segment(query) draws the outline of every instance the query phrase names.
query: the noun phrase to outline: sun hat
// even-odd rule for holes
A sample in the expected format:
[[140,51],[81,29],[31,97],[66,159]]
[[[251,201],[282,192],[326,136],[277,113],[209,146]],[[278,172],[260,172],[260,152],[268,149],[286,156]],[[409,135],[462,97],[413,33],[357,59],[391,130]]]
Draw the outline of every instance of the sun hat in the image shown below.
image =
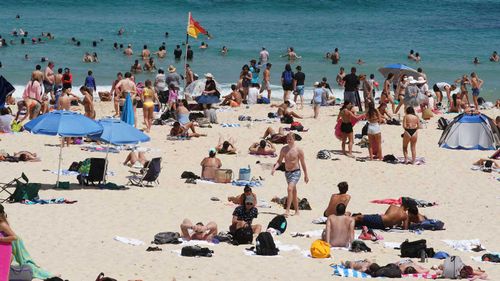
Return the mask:
[[427,82],[424,77],[421,76],[417,79],[418,83],[423,84]]
[[321,84],[317,81],[316,82],[315,81],[313,85],[316,87],[317,87]]
[[207,73],[203,76],[205,76],[205,78],[213,78],[213,75],[211,73]]
[[168,72],[172,73],[176,71],[176,69],[173,65],[169,65],[168,70]]

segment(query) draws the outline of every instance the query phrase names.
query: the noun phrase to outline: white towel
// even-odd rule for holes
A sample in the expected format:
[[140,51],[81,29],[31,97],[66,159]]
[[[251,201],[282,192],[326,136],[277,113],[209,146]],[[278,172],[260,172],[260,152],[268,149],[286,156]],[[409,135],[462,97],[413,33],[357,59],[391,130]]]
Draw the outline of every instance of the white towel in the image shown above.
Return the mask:
[[400,248],[401,243],[395,242],[384,242],[384,248],[388,248],[393,249]]
[[114,239],[114,240],[127,244],[135,246],[144,245],[145,243],[143,241],[131,238],[123,237],[119,236],[115,236]]
[[243,253],[247,256],[261,257],[268,258],[281,258],[283,257],[279,255],[269,256],[257,255],[254,251],[250,251],[245,249],[243,249]]
[[479,239],[473,239],[469,240],[441,240],[449,246],[456,250],[462,251],[466,251],[471,252],[473,247],[474,248],[479,245],[481,245],[481,243]]
[[181,238],[178,240],[182,242],[181,245],[183,246],[187,246],[204,245],[214,245],[214,244],[204,240],[185,240]]
[[301,251],[301,249],[298,245],[290,244],[284,244],[279,241],[275,241],[276,248],[277,247],[280,251],[281,252],[285,252],[297,250],[297,251]]
[[197,184],[215,184],[215,182],[211,181],[204,180],[198,179],[196,181]]

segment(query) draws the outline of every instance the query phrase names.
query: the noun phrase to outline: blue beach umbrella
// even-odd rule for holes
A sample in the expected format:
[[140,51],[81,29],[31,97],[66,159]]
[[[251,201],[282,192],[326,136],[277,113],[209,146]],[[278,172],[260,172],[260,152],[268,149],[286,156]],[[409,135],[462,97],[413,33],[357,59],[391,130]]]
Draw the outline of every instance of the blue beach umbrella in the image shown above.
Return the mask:
[[[95,121],[79,113],[68,111],[57,110],[46,114],[41,115],[25,124],[24,128],[28,131],[34,134],[38,134],[63,137],[80,137],[97,134],[103,131],[102,126]],[[56,187],[59,185],[59,181],[62,157],[62,142],[60,146],[59,158],[58,173]]]
[[108,147],[106,153],[106,161],[104,177],[104,182],[106,182],[106,178],[107,162],[109,150],[109,144],[118,145],[135,144],[150,141],[150,137],[134,127],[118,119],[109,118],[105,118],[98,121],[98,122],[103,128],[102,132],[96,135],[92,135],[91,138],[107,143],[108,143]]
[[395,63],[397,64],[390,64],[380,68],[377,70],[385,77],[387,77],[389,73],[393,73],[394,77],[393,81],[398,81],[400,76],[404,74],[408,76],[413,76],[414,79],[419,79],[417,78],[423,76],[423,75],[415,70],[415,69],[409,67],[403,64]]
[[5,105],[6,100],[8,96],[12,94],[15,90],[15,89],[4,77],[0,75],[0,108],[3,108]]
[[127,94],[124,106],[121,117],[121,120],[133,126],[135,125],[134,114],[132,102],[130,95],[131,94]]

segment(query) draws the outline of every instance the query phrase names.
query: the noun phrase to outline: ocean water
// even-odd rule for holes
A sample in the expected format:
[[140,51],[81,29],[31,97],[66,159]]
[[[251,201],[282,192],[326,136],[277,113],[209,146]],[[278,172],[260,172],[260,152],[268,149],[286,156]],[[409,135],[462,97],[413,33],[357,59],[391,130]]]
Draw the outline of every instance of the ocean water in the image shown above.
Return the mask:
[[[0,12],[0,34],[9,41],[14,39],[15,45],[0,49],[1,74],[15,85],[25,85],[34,67],[44,56],[56,62],[56,68],[72,68],[75,85],[83,83],[87,70],[92,69],[97,82],[100,86],[110,86],[118,71],[127,72],[136,57],[127,57],[112,48],[113,43],[132,44],[135,53],[139,53],[145,43],[153,52],[165,41],[167,45],[168,58],[155,63],[165,69],[171,64],[182,70],[182,62],[174,62],[172,52],[176,45],[184,42],[188,11],[192,12],[195,19],[213,35],[212,39],[189,39],[194,49],[194,60],[190,63],[196,74],[212,72],[217,80],[226,86],[237,81],[242,65],[257,57],[261,47],[265,46],[270,52],[273,65],[271,83],[277,85],[287,59],[278,57],[291,45],[302,58],[293,64],[300,64],[306,74],[307,87],[326,76],[332,85],[340,66],[358,68],[358,73],[374,73],[379,81],[383,80],[376,68],[392,63],[404,63],[414,68],[422,67],[428,76],[430,84],[441,81],[451,82],[466,73],[476,72],[485,82],[482,95],[488,99],[500,98],[500,63],[490,63],[488,59],[493,50],[500,51],[500,1],[475,0],[411,1],[342,0],[332,1],[189,0],[159,1],[66,1],[50,0],[26,1],[2,0]],[[20,37],[14,37],[9,34],[16,27],[29,32],[28,39],[41,36],[41,32],[50,32],[55,36],[55,40],[45,40],[45,44],[20,44]],[[341,62],[333,66],[324,56],[326,52],[331,52],[336,46],[341,52]],[[97,52],[101,63],[82,63],[84,52]],[[420,53],[423,60],[419,63],[407,61],[406,56],[410,49]],[[142,74],[137,76],[138,80],[153,79],[155,74]],[[219,50],[223,45],[229,48],[229,54],[222,57]],[[72,36],[81,42],[80,48],[70,43]],[[205,50],[197,49],[203,40],[210,47]],[[354,64],[359,57],[367,63],[360,66]],[[125,28],[125,34],[118,37],[117,32],[120,27]],[[478,57],[482,64],[472,65],[473,57]],[[96,48],[90,43],[95,40],[99,42]],[[30,60],[24,60],[24,54],[29,54]],[[169,31],[168,39],[163,35]]]

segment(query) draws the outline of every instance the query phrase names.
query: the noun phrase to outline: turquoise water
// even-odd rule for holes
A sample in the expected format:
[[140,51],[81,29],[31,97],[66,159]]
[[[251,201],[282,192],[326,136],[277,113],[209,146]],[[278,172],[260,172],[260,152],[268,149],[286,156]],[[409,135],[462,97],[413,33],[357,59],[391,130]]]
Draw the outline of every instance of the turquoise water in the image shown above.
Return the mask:
[[[173,62],[172,50],[184,40],[188,10],[214,37],[211,41],[205,38],[191,41],[195,46],[194,61],[190,63],[197,74],[212,72],[221,83],[231,83],[237,80],[241,66],[253,58],[257,58],[261,47],[265,46],[270,52],[273,65],[272,82],[278,84],[280,74],[287,60],[278,56],[289,46],[293,46],[302,59],[294,62],[303,66],[308,86],[325,76],[334,81],[340,65],[350,69],[360,57],[367,63],[358,67],[358,73],[374,73],[382,80],[375,69],[390,63],[405,63],[414,68],[422,67],[427,74],[431,83],[442,81],[450,82],[465,73],[477,72],[484,81],[483,94],[487,99],[500,98],[500,64],[487,61],[493,50],[500,51],[500,1],[369,1],[224,1],[220,0],[164,1],[22,1],[2,0],[0,14],[0,35],[9,40],[15,40],[16,45],[0,49],[1,73],[15,85],[24,85],[29,78],[29,74],[43,55],[56,62],[56,67],[70,67],[76,84],[82,83],[88,69],[93,69],[98,85],[110,85],[117,71],[127,71],[134,60],[112,49],[113,43],[133,44],[135,53],[139,53],[145,43],[154,51],[165,41],[167,45],[168,57],[156,64],[165,68],[171,63],[182,69],[182,64]],[[29,32],[28,38],[50,31],[56,38],[39,45],[19,45],[19,39],[8,34],[16,27]],[[339,48],[342,56],[340,64],[333,65],[322,56],[335,47]],[[85,51],[98,53],[101,62],[97,64],[85,64],[81,60]],[[420,52],[423,60],[419,63],[410,62],[405,58],[410,49]],[[70,43],[70,37],[75,37],[83,43],[79,48]],[[197,48],[202,41],[209,43],[209,49],[202,51]],[[219,50],[224,45],[229,48],[228,56],[221,56]],[[138,75],[139,80],[154,78],[152,74]],[[120,26],[127,30],[123,36],[116,36]],[[481,64],[472,65],[473,57],[479,57]],[[103,39],[95,48],[91,46],[91,41]],[[32,58],[28,61],[23,60],[25,53]],[[169,37],[165,39],[164,32],[169,32]],[[14,17],[20,13],[20,20]]]

